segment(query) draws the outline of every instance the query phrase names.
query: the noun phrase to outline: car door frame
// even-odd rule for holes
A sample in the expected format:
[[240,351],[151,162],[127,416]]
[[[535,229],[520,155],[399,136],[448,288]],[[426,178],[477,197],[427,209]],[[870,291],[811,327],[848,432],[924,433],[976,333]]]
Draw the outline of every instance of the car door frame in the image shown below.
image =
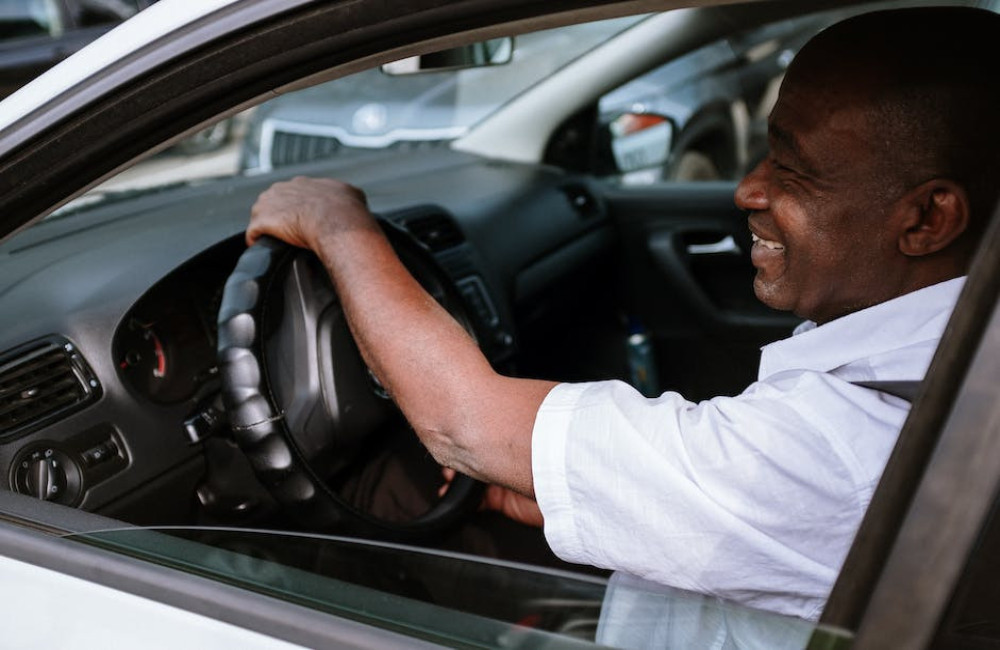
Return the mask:
[[750,236],[745,214],[733,204],[734,181],[708,182],[663,182],[640,187],[614,186],[602,194],[621,237],[625,311],[643,326],[655,346],[661,390],[675,390],[694,402],[723,394],[737,394],[756,379],[762,345],[788,336],[801,320],[793,315],[767,308],[754,297],[752,286],[754,270],[750,261]]

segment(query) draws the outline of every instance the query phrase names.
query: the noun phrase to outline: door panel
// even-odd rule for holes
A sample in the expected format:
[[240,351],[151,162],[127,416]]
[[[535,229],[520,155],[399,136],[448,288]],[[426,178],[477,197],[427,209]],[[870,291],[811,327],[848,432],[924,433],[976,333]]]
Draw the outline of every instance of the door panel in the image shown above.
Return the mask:
[[749,260],[750,237],[745,214],[733,205],[734,183],[700,183],[614,188],[605,195],[609,210],[621,234],[626,310],[647,329],[654,346],[661,389],[677,390],[694,401],[716,395],[738,393],[756,378],[760,345],[787,336],[800,320],[792,315],[770,309],[757,300],[752,289],[754,270]]

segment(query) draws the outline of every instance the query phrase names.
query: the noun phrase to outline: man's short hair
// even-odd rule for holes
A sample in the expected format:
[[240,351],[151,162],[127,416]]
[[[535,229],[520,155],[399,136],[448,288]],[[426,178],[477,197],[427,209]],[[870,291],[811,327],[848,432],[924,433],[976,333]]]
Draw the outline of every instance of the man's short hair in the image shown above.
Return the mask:
[[874,75],[875,83],[871,90],[872,147],[882,148],[887,165],[885,182],[904,191],[932,178],[946,178],[961,184],[969,194],[972,216],[969,235],[977,236],[990,217],[1000,194],[1000,86],[997,82],[997,54],[1000,49],[1000,14],[967,7],[930,7],[881,11],[852,17],[823,31],[802,49],[798,58],[815,60],[827,57],[820,65],[839,66],[842,72],[856,70],[859,76]]

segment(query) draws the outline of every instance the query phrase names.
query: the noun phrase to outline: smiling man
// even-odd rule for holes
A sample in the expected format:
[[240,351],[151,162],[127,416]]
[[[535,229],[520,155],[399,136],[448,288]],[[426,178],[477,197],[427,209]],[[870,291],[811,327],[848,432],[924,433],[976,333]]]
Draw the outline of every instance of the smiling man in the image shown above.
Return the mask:
[[763,348],[758,380],[739,395],[692,403],[673,391],[649,400],[619,381],[564,384],[504,377],[494,372],[471,339],[405,270],[369,213],[362,192],[334,180],[299,179],[274,185],[256,203],[246,237],[250,243],[266,233],[316,251],[330,273],[362,353],[438,462],[501,487],[490,492],[499,508],[544,520],[546,540],[562,558],[809,619],[818,617],[910,406],[904,399],[860,385],[865,382],[922,379],[952,310],[976,241],[997,196],[998,102],[990,49],[1000,31],[998,16],[974,10],[934,9],[868,15],[834,26],[807,45],[791,66],[770,120],[771,154],[738,185],[735,202],[749,212],[756,294],[764,303],[808,319],[793,336]]
[[[969,33],[940,29],[927,35],[939,41],[936,47],[924,47],[909,35],[885,36],[900,30],[891,15],[850,22],[820,36],[804,49],[788,72],[779,100],[769,119],[769,158],[746,177],[736,192],[737,205],[749,211],[754,243],[752,259],[757,271],[754,287],[758,298],[774,308],[788,310],[820,324],[963,274],[992,204],[995,152],[991,150],[989,109],[995,90],[981,86],[990,58],[974,60],[975,47],[958,48],[951,34]],[[956,13],[916,12],[913,16],[976,14],[964,9]],[[973,61],[961,66],[960,54]]]

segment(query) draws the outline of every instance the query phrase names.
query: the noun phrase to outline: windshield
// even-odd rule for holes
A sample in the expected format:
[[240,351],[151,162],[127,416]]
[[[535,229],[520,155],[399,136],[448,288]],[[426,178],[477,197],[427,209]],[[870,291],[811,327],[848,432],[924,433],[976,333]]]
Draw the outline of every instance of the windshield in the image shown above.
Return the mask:
[[511,59],[504,64],[389,75],[382,66],[280,96],[208,128],[120,174],[55,212],[54,216],[65,215],[96,204],[177,186],[239,175],[249,175],[325,159],[342,158],[395,150],[423,150],[444,147],[526,90],[613,36],[643,20],[647,16],[630,16],[513,36]]

